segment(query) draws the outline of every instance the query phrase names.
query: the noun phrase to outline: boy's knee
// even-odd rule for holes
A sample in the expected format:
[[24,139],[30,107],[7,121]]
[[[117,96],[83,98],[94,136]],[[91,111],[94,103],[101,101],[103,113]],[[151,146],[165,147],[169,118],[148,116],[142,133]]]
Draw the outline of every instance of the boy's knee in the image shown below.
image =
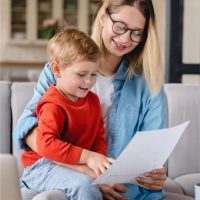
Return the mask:
[[76,198],[74,199],[78,199],[77,197],[81,197],[80,199],[95,200],[103,200],[102,194],[101,193],[98,187],[99,186],[89,185],[82,185],[79,189],[78,187],[75,193],[76,194]]
[[81,175],[77,181],[77,187],[86,186],[87,185],[91,185],[91,184],[93,180],[92,178],[84,174],[81,174]]

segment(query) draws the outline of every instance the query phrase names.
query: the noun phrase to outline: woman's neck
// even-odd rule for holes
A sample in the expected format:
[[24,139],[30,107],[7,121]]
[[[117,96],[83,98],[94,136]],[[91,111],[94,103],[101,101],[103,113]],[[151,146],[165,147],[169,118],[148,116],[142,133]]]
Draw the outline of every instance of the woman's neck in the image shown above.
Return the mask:
[[121,57],[117,57],[112,55],[107,55],[105,56],[104,56],[101,62],[100,68],[99,69],[99,73],[101,73],[103,75],[108,76],[112,75],[116,73],[118,69],[118,67],[121,61]]

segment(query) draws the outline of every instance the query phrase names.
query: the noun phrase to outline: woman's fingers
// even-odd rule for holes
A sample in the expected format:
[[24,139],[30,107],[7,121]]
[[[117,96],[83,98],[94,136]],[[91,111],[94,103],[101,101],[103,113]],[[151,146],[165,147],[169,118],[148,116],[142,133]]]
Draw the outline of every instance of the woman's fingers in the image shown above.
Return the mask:
[[163,188],[165,182],[163,181],[165,180],[160,180],[148,178],[143,177],[140,177],[136,178],[137,182],[145,187],[147,187],[153,190],[159,190]]
[[167,178],[166,174],[156,174],[151,172],[147,172],[143,175],[146,177],[147,177],[157,180],[161,180],[165,181]]
[[159,190],[163,188],[166,178],[167,180],[166,172],[165,168],[159,168],[161,169],[157,169],[150,171],[152,172],[148,172],[144,173],[144,177],[140,177],[136,178],[137,182],[140,184],[153,190]]
[[156,181],[157,180],[163,182],[167,179],[166,170],[165,168],[161,168],[159,169],[155,169],[150,172],[148,172],[144,173],[144,177],[147,177],[152,179]]
[[146,177],[150,177],[151,179],[163,181],[163,182],[167,179],[166,170],[165,168],[161,168],[159,169],[155,169],[150,172],[147,172],[143,175]]
[[107,185],[103,184],[105,185],[100,185],[100,189],[103,195],[104,199],[109,200],[127,200],[123,195],[119,193],[119,191],[123,192],[125,189],[123,188],[125,187],[119,184],[113,185]]

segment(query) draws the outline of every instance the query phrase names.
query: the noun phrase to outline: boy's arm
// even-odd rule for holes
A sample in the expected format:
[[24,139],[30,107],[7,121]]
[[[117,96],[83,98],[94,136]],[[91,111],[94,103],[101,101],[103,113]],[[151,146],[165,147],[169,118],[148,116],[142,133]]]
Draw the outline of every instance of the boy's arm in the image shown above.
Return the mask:
[[66,123],[67,117],[63,109],[60,107],[54,104],[50,103],[45,103],[40,109],[38,114],[39,120],[36,137],[37,153],[41,155],[41,156],[53,161],[68,164],[78,164],[79,162],[82,151],[82,148],[71,144],[67,142],[60,139],[63,128]]
[[85,164],[80,165],[79,163],[78,165],[66,164],[57,162],[53,162],[59,165],[70,169],[76,171],[87,175],[94,179],[98,177],[97,176],[93,170],[91,169]]
[[46,158],[54,162],[58,162],[60,163],[77,165],[78,164],[85,164],[94,171],[96,175],[104,172],[107,167],[108,169],[113,160],[108,158],[103,155],[96,152],[85,149],[67,142],[60,139],[61,134],[66,124],[67,117],[65,111],[60,107],[52,103],[44,103],[40,109],[38,106],[39,111],[37,110],[39,120],[36,137],[37,151],[41,156]]
[[99,121],[98,126],[97,132],[98,130],[97,136],[93,145],[92,146],[91,150],[101,154],[106,155],[107,153],[107,145],[105,137],[105,130],[103,120],[100,116],[99,119],[100,117]]
[[94,144],[92,146],[91,150],[101,154],[106,155],[107,153],[107,146],[105,132],[104,123],[102,117],[101,108],[99,100],[99,99],[95,94],[96,98],[93,100],[93,104],[95,101],[95,114],[98,117],[94,124],[94,125],[98,126],[93,129],[97,131],[96,136],[96,138]]
[[35,112],[36,106],[38,102],[49,87],[52,84],[56,81],[54,76],[51,70],[50,64],[48,63],[47,63],[41,73],[38,81],[37,85],[34,90],[34,95],[30,101],[25,108],[20,118],[19,119],[17,124],[13,132],[13,139],[16,144],[18,148],[25,149],[29,148],[28,147],[24,141],[24,137],[36,126],[37,126],[38,122],[37,117],[36,119]]

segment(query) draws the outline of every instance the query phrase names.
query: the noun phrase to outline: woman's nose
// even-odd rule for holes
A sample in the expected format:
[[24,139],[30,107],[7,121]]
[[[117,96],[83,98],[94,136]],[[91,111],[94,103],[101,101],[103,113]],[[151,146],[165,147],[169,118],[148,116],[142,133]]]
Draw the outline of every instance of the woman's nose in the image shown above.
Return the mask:
[[130,41],[131,40],[130,35],[130,30],[128,30],[128,31],[121,35],[120,34],[120,39],[122,43],[126,43]]

